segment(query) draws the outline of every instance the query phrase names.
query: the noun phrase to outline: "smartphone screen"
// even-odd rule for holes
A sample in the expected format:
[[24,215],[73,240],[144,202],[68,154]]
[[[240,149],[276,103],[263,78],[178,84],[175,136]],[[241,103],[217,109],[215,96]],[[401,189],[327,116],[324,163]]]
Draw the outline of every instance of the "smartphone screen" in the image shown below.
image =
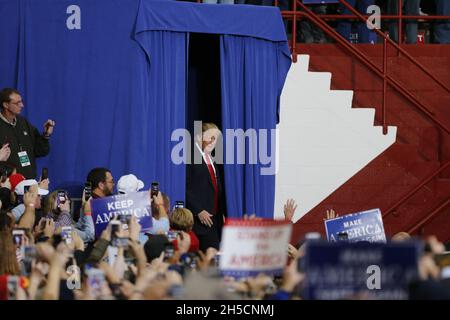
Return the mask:
[[164,247],[164,260],[172,258],[174,254],[174,247],[173,243],[166,243]]
[[176,240],[178,233],[178,231],[169,230],[167,233],[167,238],[170,239],[168,240],[172,242]]
[[22,247],[24,243],[25,231],[20,229],[14,229],[12,233],[13,234],[13,238],[14,244],[18,247]]
[[152,182],[151,187],[151,196],[153,199],[153,196],[157,196],[159,191],[159,183],[157,182]]
[[88,182],[85,182],[84,188],[85,196],[85,201],[87,201],[91,196],[92,189],[92,185],[90,181],[86,181]]
[[63,228],[62,226],[61,235],[62,239],[64,240],[66,244],[68,244],[72,243],[72,226],[64,226]]
[[184,208],[184,201],[176,201],[175,204],[175,208]]
[[58,191],[58,206],[59,204],[63,204],[65,203],[67,198],[66,196],[66,192],[64,191]]
[[121,226],[121,222],[116,220],[114,220],[110,222],[111,228],[111,233],[110,237],[112,244],[118,236],[118,232],[120,231]]
[[47,179],[48,179],[48,168],[44,168],[46,167],[42,168],[41,179],[41,181]]
[[19,277],[17,276],[13,276],[9,275],[7,278],[7,299],[10,300],[17,300],[17,296],[19,285]]
[[105,277],[103,271],[100,269],[94,268],[92,268],[86,271],[88,287],[91,295],[92,299],[96,299],[100,297],[101,296],[101,292],[105,282]]

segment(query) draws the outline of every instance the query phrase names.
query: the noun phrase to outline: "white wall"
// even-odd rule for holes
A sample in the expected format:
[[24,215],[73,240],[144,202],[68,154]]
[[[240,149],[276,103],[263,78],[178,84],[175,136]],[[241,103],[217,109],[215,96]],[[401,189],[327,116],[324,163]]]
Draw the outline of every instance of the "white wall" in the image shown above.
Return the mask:
[[344,91],[330,90],[331,78],[331,73],[308,72],[309,56],[300,55],[297,63],[292,65],[285,84],[281,101],[279,132],[279,169],[276,179],[275,218],[283,217],[283,205],[288,198],[294,198],[298,204],[298,208],[294,217],[295,221],[299,219],[343,184],[396,141],[396,127],[389,127],[387,136],[382,134],[382,127],[373,125],[375,109],[352,109],[353,91]]

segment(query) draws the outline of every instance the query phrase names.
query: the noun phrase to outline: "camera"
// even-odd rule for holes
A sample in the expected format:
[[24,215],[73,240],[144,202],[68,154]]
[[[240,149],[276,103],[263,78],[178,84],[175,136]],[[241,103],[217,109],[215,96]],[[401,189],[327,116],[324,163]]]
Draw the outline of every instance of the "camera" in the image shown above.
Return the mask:
[[152,182],[151,187],[151,196],[153,199],[153,196],[158,196],[159,190],[159,183],[157,182]]
[[29,186],[24,186],[24,194],[29,192],[30,186],[28,185]]

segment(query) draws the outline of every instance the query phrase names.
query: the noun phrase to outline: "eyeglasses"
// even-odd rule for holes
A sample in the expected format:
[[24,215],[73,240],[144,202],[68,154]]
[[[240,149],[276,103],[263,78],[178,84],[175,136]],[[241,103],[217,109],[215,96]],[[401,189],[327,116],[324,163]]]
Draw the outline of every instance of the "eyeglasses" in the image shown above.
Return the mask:
[[105,183],[109,183],[114,185],[115,184],[114,180],[109,180],[111,181],[105,180]]
[[17,106],[21,104],[23,104],[23,100],[19,100],[21,101],[13,102],[9,102],[9,103]]

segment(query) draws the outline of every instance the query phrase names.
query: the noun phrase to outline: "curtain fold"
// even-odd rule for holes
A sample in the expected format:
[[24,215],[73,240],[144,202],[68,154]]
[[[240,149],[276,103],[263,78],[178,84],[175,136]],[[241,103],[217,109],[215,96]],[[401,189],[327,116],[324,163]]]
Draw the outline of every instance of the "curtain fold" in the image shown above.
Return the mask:
[[[150,179],[160,182],[160,190],[167,192],[172,201],[185,199],[185,165],[175,164],[171,158],[172,149],[177,142],[170,143],[172,131],[185,128],[186,83],[188,33],[166,31],[138,32],[136,39],[146,53],[149,64],[149,76],[147,89],[142,91],[146,94],[143,98],[148,108],[148,112],[145,116],[147,120],[145,127],[141,127],[142,133],[147,139],[139,139],[139,135],[131,139],[132,143],[129,149],[143,149],[144,154],[150,155],[150,164],[137,162],[141,167],[136,169],[142,171],[147,169],[150,173]],[[142,122],[142,114],[136,114],[136,123]]]
[[[275,180],[276,166],[275,160],[276,140],[276,125],[278,118],[280,93],[290,64],[290,59],[284,55],[279,43],[256,38],[227,35],[221,35],[221,75],[222,97],[222,123],[224,142],[224,170],[228,217],[241,217],[245,214],[255,214],[260,217],[272,218],[274,213]],[[245,144],[238,144],[236,136],[245,133]]]

